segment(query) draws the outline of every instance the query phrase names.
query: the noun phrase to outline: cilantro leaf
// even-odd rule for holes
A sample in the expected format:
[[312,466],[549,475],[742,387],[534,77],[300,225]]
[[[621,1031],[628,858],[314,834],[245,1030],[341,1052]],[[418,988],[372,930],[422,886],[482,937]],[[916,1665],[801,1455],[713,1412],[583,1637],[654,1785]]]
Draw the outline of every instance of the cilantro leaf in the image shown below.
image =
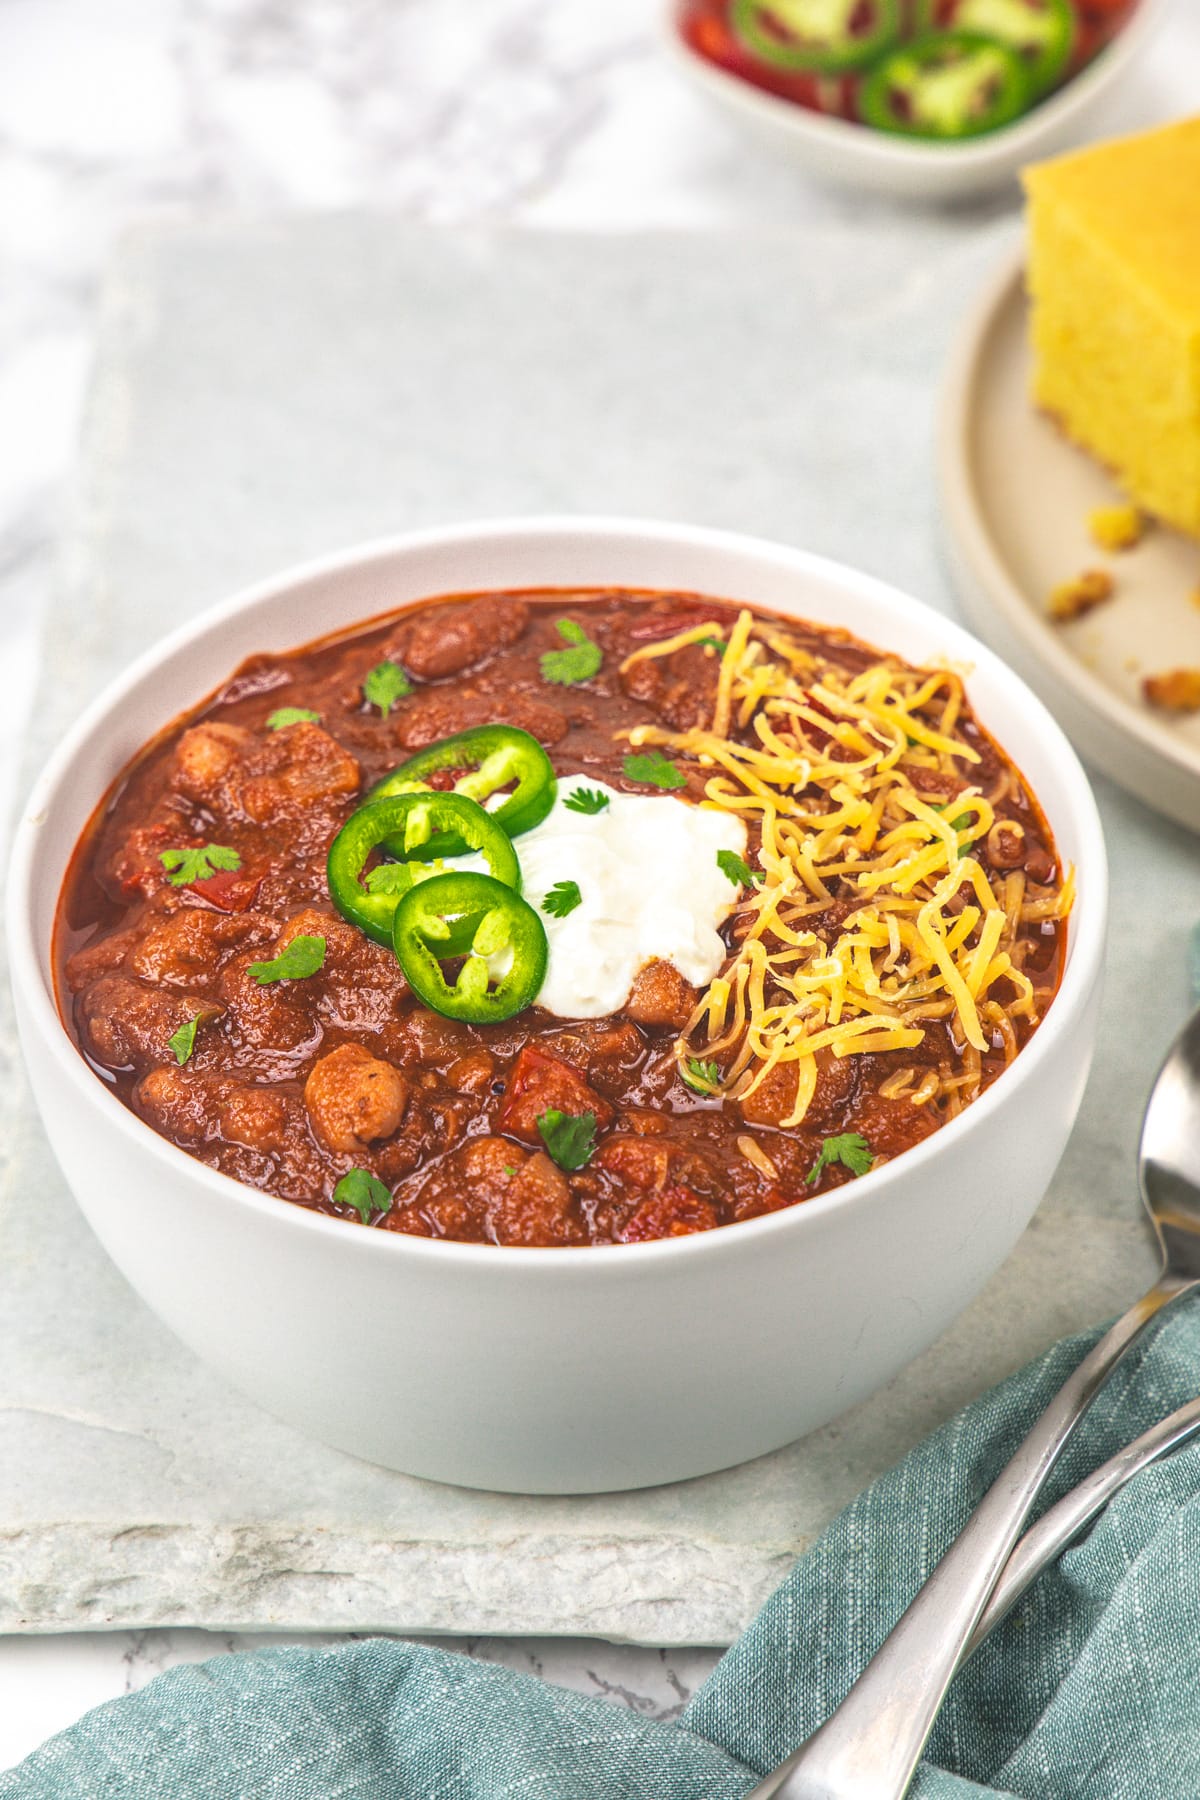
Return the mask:
[[539,665],[543,680],[562,685],[572,685],[588,680],[598,672],[604,658],[599,646],[588,637],[582,626],[570,619],[565,618],[556,621],[556,627],[568,648],[548,651],[541,656]]
[[574,880],[565,880],[555,884],[546,894],[541,904],[542,911],[554,917],[564,918],[581,904],[582,898],[579,886]]
[[719,656],[723,656],[727,647],[726,641],[716,636],[708,635],[697,640],[698,647],[709,647],[715,650]]
[[552,1160],[562,1169],[572,1171],[580,1169],[590,1161],[595,1149],[596,1116],[591,1110],[580,1115],[567,1114],[557,1109],[549,1109],[536,1120],[538,1131]]
[[159,859],[167,873],[170,884],[176,887],[190,885],[210,878],[218,871],[237,871],[241,866],[241,858],[234,849],[224,846],[210,843],[199,847],[185,848],[173,847],[161,852]]
[[704,1061],[693,1057],[688,1059],[686,1066],[680,1069],[681,1078],[687,1086],[697,1093],[710,1094],[720,1087],[721,1072],[715,1060]]
[[335,1185],[333,1196],[334,1202],[356,1210],[363,1225],[369,1224],[371,1212],[389,1212],[392,1204],[392,1196],[388,1188],[367,1170],[354,1166]]
[[721,849],[716,852],[716,861],[721,871],[734,886],[750,886],[762,882],[763,876],[761,872],[752,870],[741,856],[729,850]]
[[655,750],[648,753],[627,755],[623,761],[623,771],[626,777],[633,781],[670,790],[686,787],[686,777],[675,764]]
[[609,796],[597,790],[579,786],[562,802],[567,809],[585,815],[596,815],[609,806]]
[[414,885],[415,877],[412,866],[404,862],[383,862],[368,870],[364,878],[364,884],[369,893],[404,895]]
[[168,1039],[168,1047],[173,1051],[178,1065],[182,1066],[188,1062],[194,1050],[197,1031],[202,1016],[198,1013],[184,1023]]
[[274,959],[250,964],[247,971],[260,986],[286,979],[290,980],[306,978],[318,972],[324,964],[326,956],[326,940],[324,936],[301,934],[294,937]]
[[317,712],[303,707],[283,707],[271,713],[266,720],[267,727],[274,732],[302,722],[320,723],[321,715]]
[[866,1139],[857,1133],[847,1133],[824,1139],[819,1156],[807,1178],[807,1185],[813,1185],[826,1167],[839,1163],[848,1169],[856,1177],[866,1174],[873,1166],[876,1159],[870,1150]]
[[383,862],[368,870],[364,878],[364,883],[369,893],[404,895],[416,884],[433,876],[447,872],[447,865],[440,859],[434,859],[428,862]]
[[396,702],[414,691],[411,682],[402,667],[391,660],[383,660],[369,671],[362,684],[363,695],[368,705],[378,707],[383,717],[387,718]]

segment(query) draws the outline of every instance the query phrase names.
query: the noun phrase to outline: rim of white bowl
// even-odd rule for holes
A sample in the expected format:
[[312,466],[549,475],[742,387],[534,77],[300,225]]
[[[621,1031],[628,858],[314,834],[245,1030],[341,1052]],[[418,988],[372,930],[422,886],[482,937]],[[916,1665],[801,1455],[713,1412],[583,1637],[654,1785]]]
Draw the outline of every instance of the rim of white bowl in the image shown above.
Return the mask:
[[677,29],[678,0],[668,0],[663,19],[669,44],[691,74],[723,101],[730,101],[743,113],[781,128],[786,134],[847,152],[847,167],[885,164],[915,170],[958,168],[968,173],[1005,159],[1013,152],[1035,151],[1041,139],[1073,119],[1113,84],[1167,14],[1175,0],[1140,0],[1135,12],[1088,65],[1022,117],[997,130],[974,139],[948,142],[916,141],[847,120],[816,113],[796,102],[762,89],[714,63],[694,49]]
[[[650,1273],[667,1259],[716,1257],[758,1237],[805,1229],[802,1219],[854,1206],[903,1174],[915,1175],[1032,1081],[1058,1044],[1055,1022],[1083,1006],[1102,968],[1107,904],[1107,856],[1098,809],[1083,767],[1065,734],[1032,689],[989,648],[958,623],[888,583],[839,561],[748,534],[684,524],[601,515],[532,515],[429,528],[375,539],[294,566],[240,590],[148,648],[98,695],[55,749],[35,781],[18,818],[9,870],[6,919],[13,975],[71,1093],[106,1112],[109,1121],[170,1175],[186,1171],[217,1195],[279,1224],[277,1229],[333,1233],[347,1254],[450,1258],[492,1270],[497,1276],[593,1270],[597,1279],[613,1268]],[[1079,890],[1069,932],[1067,965],[1050,1010],[1011,1065],[961,1114],[881,1168],[820,1196],[713,1230],[641,1243],[558,1247],[510,1246],[420,1237],[400,1232],[352,1229],[348,1221],[298,1205],[214,1170],[154,1131],[104,1086],[71,1040],[42,972],[42,953],[34,933],[30,890],[38,859],[38,829],[72,760],[124,697],[161,663],[254,604],[301,584],[333,576],[367,562],[433,548],[451,549],[519,538],[618,540],[759,558],[800,577],[824,577],[882,601],[896,614],[898,626],[915,613],[944,627],[952,660],[982,664],[1028,715],[1034,730],[1055,749],[1069,788],[1068,809],[1079,834]]]

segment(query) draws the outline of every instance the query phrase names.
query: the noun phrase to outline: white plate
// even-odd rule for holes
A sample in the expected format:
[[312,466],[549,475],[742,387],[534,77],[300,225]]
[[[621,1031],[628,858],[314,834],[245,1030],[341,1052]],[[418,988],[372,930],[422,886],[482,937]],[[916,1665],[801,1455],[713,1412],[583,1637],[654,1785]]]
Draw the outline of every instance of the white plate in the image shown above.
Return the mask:
[[[1181,665],[1200,666],[1200,543],[1156,524],[1136,549],[1111,556],[1094,545],[1086,525],[1091,509],[1124,499],[1114,481],[1033,407],[1030,397],[1031,365],[1022,261],[1018,255],[1001,271],[970,319],[946,377],[939,428],[938,463],[946,540],[963,603],[977,631],[1020,671],[1055,713],[1079,748],[1111,778],[1153,807],[1195,830],[1200,830],[1200,715],[1173,716],[1153,711],[1141,697],[1141,678],[1151,672]],[[1046,615],[1046,599],[1053,586],[1087,568],[1111,568],[1118,588],[1115,597],[1071,625],[1054,625]]]
[[685,42],[676,28],[677,0],[670,0],[666,13],[666,37],[680,67],[701,90],[763,138],[823,176],[884,193],[935,200],[979,194],[1010,184],[1024,165],[1096,136],[1109,102],[1119,99],[1123,78],[1174,0],[1145,0],[1107,48],[1089,66],[1024,117],[999,131],[957,145],[915,141],[821,114],[760,89],[702,57]]

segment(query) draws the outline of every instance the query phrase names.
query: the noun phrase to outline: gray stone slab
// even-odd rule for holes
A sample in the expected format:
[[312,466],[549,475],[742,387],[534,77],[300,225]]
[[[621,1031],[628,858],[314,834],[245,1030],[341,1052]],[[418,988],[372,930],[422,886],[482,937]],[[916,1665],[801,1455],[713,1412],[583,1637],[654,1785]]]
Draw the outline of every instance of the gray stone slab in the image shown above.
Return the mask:
[[[688,517],[778,536],[861,564],[952,610],[939,562],[930,465],[935,383],[958,316],[1013,231],[1011,219],[875,217],[870,234],[601,238],[431,234],[380,216],[179,229],[131,239],[112,271],[88,423],[74,534],[53,615],[30,755],[38,758],[102,680],[159,633],[241,582],[359,537],[475,515],[555,509]],[[1159,1052],[1187,1008],[1186,933],[1200,893],[1198,843],[1099,782],[1114,864],[1113,934],[1100,1053],[1079,1126],[1047,1201],[1007,1265],[947,1336],[880,1395],[798,1445],[724,1475],[638,1494],[578,1499],[515,1499],[440,1488],[374,1469],[304,1440],[227,1389],[170,1339],[107,1263],[65,1192],[31,1108],[6,1010],[0,1036],[0,1631],[162,1624],[584,1634],[661,1644],[729,1642],[812,1536],[854,1492],[960,1404],[1062,1334],[1115,1310],[1140,1288],[1153,1262],[1134,1204],[1133,1153],[1140,1102]],[[1003,1166],[978,1177],[1002,1188]]]

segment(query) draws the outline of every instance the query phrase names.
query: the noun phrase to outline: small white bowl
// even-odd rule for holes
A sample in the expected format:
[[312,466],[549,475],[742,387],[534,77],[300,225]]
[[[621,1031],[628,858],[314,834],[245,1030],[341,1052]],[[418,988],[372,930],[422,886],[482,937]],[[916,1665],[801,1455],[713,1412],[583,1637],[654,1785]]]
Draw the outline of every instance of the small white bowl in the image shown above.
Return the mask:
[[677,62],[698,88],[794,161],[829,179],[886,194],[934,201],[971,197],[1013,183],[1023,166],[1096,136],[1109,104],[1118,98],[1121,81],[1165,15],[1171,0],[1142,0],[1136,12],[1092,63],[1022,118],[990,134],[956,144],[912,140],[849,121],[828,117],[758,88],[704,58],[683,39],[676,26],[677,4],[667,6],[666,35]]
[[[1064,1149],[1081,1097],[1093,1049],[1105,929],[1107,864],[1096,804],[1076,756],[1047,710],[1008,668],[960,627],[884,583],[818,557],[734,534],[643,522],[552,518],[422,532],[307,565],[238,595],[147,653],[80,718],[35,785],[15,834],[7,919],[19,1026],[38,1104],[64,1173],[95,1233],[137,1292],[194,1351],[262,1405],[307,1433],[378,1463],[453,1483],[533,1493],[622,1489],[699,1475],[780,1447],[862,1399],[926,1347],[979,1291],[1026,1226]],[[290,647],[414,599],[453,591],[538,586],[683,588],[837,624],[916,663],[942,657],[973,668],[968,685],[977,712],[1028,777],[1079,883],[1062,987],[1032,1041],[980,1099],[926,1141],[850,1185],[790,1209],[704,1234],[636,1245],[567,1249],[508,1249],[365,1230],[248,1188],[195,1160],[143,1124],[92,1072],[65,1031],[52,996],[51,941],[56,905],[73,846],[111,780],[147,739],[219,684],[250,653]]]

